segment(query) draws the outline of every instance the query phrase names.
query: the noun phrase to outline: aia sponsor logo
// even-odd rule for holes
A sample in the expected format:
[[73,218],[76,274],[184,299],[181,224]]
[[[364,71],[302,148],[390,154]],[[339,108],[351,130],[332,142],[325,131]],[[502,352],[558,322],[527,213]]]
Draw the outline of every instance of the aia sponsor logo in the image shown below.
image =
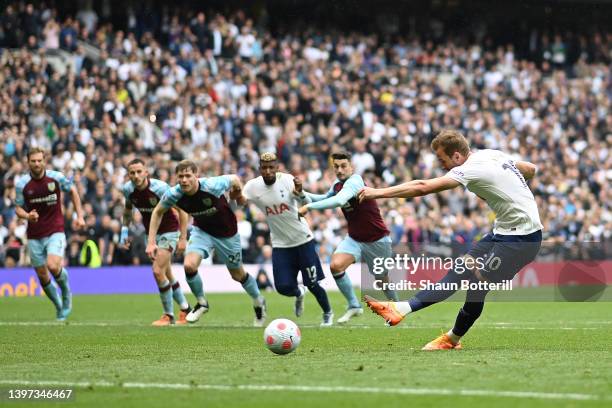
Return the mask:
[[288,205],[282,202],[279,206],[275,205],[271,207],[267,206],[265,207],[266,211],[266,216],[273,215],[280,215],[284,212],[286,211],[290,211],[290,209]]

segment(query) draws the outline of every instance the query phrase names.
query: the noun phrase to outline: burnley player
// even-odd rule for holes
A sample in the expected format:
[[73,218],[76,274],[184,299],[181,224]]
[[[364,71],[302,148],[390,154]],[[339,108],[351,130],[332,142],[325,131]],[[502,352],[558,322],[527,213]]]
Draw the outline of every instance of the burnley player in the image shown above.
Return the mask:
[[[179,283],[174,277],[171,270],[171,260],[173,252],[180,254],[186,249],[186,242],[188,215],[182,211],[173,210],[163,214],[156,238],[158,252],[152,266],[154,277],[159,289],[163,312],[161,318],[153,322],[152,326],[167,326],[173,324],[186,324],[186,316],[191,309],[183,293]],[[137,158],[129,162],[127,166],[129,181],[125,183],[122,189],[125,199],[125,209],[123,215],[123,225],[121,229],[120,243],[125,249],[129,248],[128,233],[128,227],[132,220],[133,206],[141,212],[145,229],[148,233],[152,211],[170,187],[167,183],[150,177],[144,162]],[[178,320],[174,318],[173,299],[181,309]]]
[[[415,180],[392,187],[380,189],[365,188],[359,195],[362,200],[397,197],[408,198],[422,196],[462,186],[486,201],[497,217],[493,231],[481,239],[465,256],[466,261],[472,258],[472,262],[463,262],[475,266],[462,274],[451,269],[440,282],[450,290],[422,290],[406,302],[381,302],[366,296],[368,306],[387,321],[389,325],[396,325],[407,315],[444,300],[451,296],[455,291],[450,289],[464,279],[477,284],[484,282],[497,283],[512,279],[516,273],[535,258],[540,248],[542,237],[542,228],[535,199],[525,180],[534,177],[537,166],[525,161],[516,161],[505,153],[495,150],[483,150],[471,152],[468,142],[460,132],[453,130],[443,130],[432,141],[431,146],[442,166],[448,173],[444,176],[427,180]],[[423,350],[457,349],[461,348],[460,338],[465,335],[481,314],[488,290],[477,286],[476,290],[468,290],[465,303],[458,314],[454,327],[426,345]],[[475,262],[479,257],[482,262]]]
[[197,164],[188,160],[183,160],[175,167],[179,184],[168,190],[154,209],[150,222],[148,243],[146,252],[154,260],[158,254],[158,247],[156,243],[156,236],[163,216],[171,207],[177,207],[193,217],[193,226],[187,247],[184,263],[186,279],[198,302],[185,319],[191,323],[198,321],[202,314],[208,312],[209,306],[204,294],[202,280],[197,272],[202,259],[212,255],[213,249],[227,267],[233,279],[241,283],[245,290],[253,300],[255,315],[254,325],[260,327],[265,323],[265,301],[259,290],[255,279],[243,270],[240,237],[237,231],[237,220],[225,196],[226,192],[230,191],[230,199],[243,199],[240,180],[234,175],[205,178],[197,178]]
[[267,222],[270,228],[273,251],[272,262],[275,288],[280,294],[296,298],[295,305],[295,314],[299,317],[303,312],[306,288],[302,285],[298,285],[297,276],[301,271],[302,281],[317,300],[323,312],[323,316],[321,326],[331,326],[333,322],[333,315],[326,292],[318,282],[324,278],[324,274],[315,246],[313,235],[305,219],[298,217],[298,209],[305,199],[300,182],[289,174],[279,172],[277,157],[274,153],[263,153],[260,157],[260,163],[259,168],[261,176],[247,182],[243,189],[244,197],[255,204],[261,211],[265,213]]
[[[374,259],[392,257],[392,248],[388,230],[385,225],[378,206],[374,200],[368,200],[360,203],[357,197],[358,193],[365,185],[361,176],[353,173],[350,154],[346,152],[338,152],[331,155],[333,167],[337,179],[326,194],[321,195],[306,193],[306,197],[311,202],[299,208],[299,213],[302,217],[310,210],[322,210],[340,207],[348,223],[348,234],[339,245],[332,256],[330,268],[338,287],[348,301],[348,308],[346,313],[338,319],[338,323],[345,323],[353,317],[362,314],[363,310],[354,292],[351,281],[345,271],[352,264],[358,262],[363,258],[372,274],[374,270]],[[386,296],[390,299],[396,300],[395,290],[385,290]],[[386,271],[376,277],[384,282],[388,282],[388,273]]]
[[[21,178],[16,186],[16,214],[19,218],[28,220],[27,232],[28,246],[31,262],[37,274],[44,291],[56,308],[56,316],[59,321],[65,320],[72,311],[72,300],[67,271],[63,266],[63,261],[66,245],[66,237],[64,231],[64,219],[62,211],[62,192],[69,193],[76,213],[75,226],[80,229],[85,226],[80,199],[76,187],[61,172],[46,170],[46,154],[43,149],[35,147],[28,152],[27,157],[30,174]],[[49,271],[61,289],[61,299],[50,277]]]

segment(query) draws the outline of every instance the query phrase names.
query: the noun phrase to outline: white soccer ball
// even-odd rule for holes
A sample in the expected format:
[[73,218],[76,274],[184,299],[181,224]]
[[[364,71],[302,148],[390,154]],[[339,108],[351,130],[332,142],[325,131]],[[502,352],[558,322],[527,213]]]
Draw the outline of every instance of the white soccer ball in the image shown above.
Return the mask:
[[301,342],[301,332],[298,326],[291,320],[281,318],[274,320],[268,325],[264,331],[264,341],[267,348],[274,353],[279,354],[287,354],[295,350]]

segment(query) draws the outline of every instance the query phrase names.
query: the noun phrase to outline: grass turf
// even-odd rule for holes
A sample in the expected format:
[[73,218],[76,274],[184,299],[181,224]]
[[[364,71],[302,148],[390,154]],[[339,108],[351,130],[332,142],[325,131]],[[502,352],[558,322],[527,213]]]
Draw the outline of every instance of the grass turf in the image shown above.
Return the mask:
[[[459,303],[446,303],[433,306],[411,316],[398,327],[387,329],[379,318],[367,312],[344,327],[319,328],[320,312],[312,296],[308,296],[305,315],[299,319],[292,316],[293,300],[268,293],[269,318],[286,317],[295,320],[302,328],[302,343],[295,353],[277,357],[264,348],[261,329],[250,327],[253,318],[249,299],[243,294],[209,295],[211,310],[198,324],[187,327],[154,328],[148,325],[161,314],[158,296],[75,296],[73,314],[67,323],[54,323],[52,304],[45,298],[0,298],[0,405],[6,402],[8,388],[44,388],[39,381],[50,381],[54,388],[77,382],[92,383],[76,386],[74,399],[58,406],[134,406],[163,407],[184,405],[278,407],[325,406],[524,406],[577,407],[608,406],[612,403],[612,323],[610,303],[488,303],[481,318],[463,341],[465,350],[445,352],[421,352],[422,345],[453,325]],[[344,309],[339,293],[330,293],[332,304],[338,317]],[[41,406],[40,402],[30,404],[23,402],[18,406]]]

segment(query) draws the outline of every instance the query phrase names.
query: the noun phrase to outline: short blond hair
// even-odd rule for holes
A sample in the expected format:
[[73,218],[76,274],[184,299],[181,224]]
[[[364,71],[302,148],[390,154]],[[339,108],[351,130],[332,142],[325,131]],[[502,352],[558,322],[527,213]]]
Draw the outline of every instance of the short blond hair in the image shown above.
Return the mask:
[[458,152],[464,156],[468,155],[470,151],[469,143],[462,133],[456,130],[450,129],[445,129],[438,133],[431,143],[432,150],[437,151],[441,147],[445,153],[450,157],[456,152]]
[[190,160],[183,160],[178,163],[178,164],[175,169],[175,173],[177,173],[181,172],[185,170],[190,170],[192,173],[197,174],[198,170],[196,163]]
[[41,147],[36,146],[29,149],[27,155],[27,159],[29,160],[31,155],[38,154],[36,153],[41,153],[43,154],[43,158],[44,160],[47,156],[46,150]]
[[275,153],[271,152],[265,152],[260,155],[260,161],[263,162],[268,162],[277,161],[277,156]]

